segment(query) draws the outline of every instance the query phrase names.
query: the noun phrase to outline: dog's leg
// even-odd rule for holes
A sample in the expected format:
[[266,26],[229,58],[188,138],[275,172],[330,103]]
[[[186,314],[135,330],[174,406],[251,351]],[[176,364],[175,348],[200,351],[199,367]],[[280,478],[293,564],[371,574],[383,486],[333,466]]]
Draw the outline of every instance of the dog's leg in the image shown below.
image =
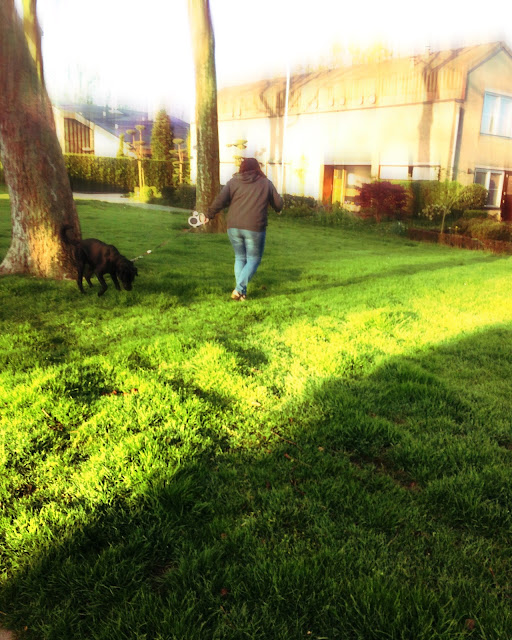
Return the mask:
[[102,274],[101,274],[96,273],[98,274],[96,274],[101,286],[101,290],[98,292],[98,296],[102,296],[108,288],[105,280]]
[[84,276],[90,288],[91,287],[92,289],[93,285],[93,284],[91,280],[92,271],[90,265],[87,264],[85,267],[84,272]]
[[80,291],[84,294],[85,292],[83,288],[83,283],[82,285],[84,267],[83,263],[80,262],[78,266],[77,273],[77,284]]
[[112,273],[111,276],[115,287],[119,292],[121,289],[119,282],[115,273]]

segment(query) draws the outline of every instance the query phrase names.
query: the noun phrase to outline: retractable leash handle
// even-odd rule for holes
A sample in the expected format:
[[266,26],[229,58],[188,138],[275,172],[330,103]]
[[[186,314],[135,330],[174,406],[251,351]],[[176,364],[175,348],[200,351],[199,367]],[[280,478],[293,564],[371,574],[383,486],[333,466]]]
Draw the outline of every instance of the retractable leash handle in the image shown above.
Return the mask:
[[188,224],[192,227],[196,228],[201,226],[204,224],[200,219],[200,215],[201,214],[196,211],[194,211],[190,217],[188,219]]

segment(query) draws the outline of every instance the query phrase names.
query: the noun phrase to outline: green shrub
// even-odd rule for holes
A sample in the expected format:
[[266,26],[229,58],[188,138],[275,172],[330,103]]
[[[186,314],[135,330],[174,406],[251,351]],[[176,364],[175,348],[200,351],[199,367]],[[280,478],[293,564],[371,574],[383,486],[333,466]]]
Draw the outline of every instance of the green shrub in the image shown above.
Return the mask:
[[440,232],[443,233],[445,226],[445,221],[447,216],[450,212],[450,208],[447,204],[435,203],[431,203],[422,210],[421,215],[431,221],[435,221],[440,220]]
[[166,204],[179,208],[190,209],[195,209],[196,203],[196,186],[194,185],[183,184],[171,189],[170,188],[162,189],[162,194]]
[[307,218],[315,216],[316,210],[306,204],[293,204],[295,205],[284,206],[283,210],[283,214],[289,217],[296,218]]
[[164,187],[173,186],[173,166],[171,161],[164,161],[158,160],[146,159],[142,161],[145,177],[145,182],[148,184],[153,185],[160,193]]
[[451,228],[451,232],[455,234],[462,235],[470,235],[469,232],[470,222],[471,218],[462,217],[453,222]]
[[489,219],[473,218],[466,221],[466,224],[462,226],[465,230],[465,234],[481,240],[489,240],[504,241],[508,242],[512,241],[512,228],[509,224]]
[[432,182],[426,183],[421,187],[422,193],[422,200],[425,204],[420,211],[420,215],[431,220],[437,219],[441,219],[441,232],[443,232],[445,219],[452,214],[464,215],[464,212],[469,211],[474,212],[467,217],[479,217],[486,216],[486,213],[482,211],[487,198],[487,191],[482,185],[474,184],[463,186],[459,183],[455,181],[446,181],[442,182]]
[[487,211],[482,209],[468,209],[463,212],[462,217],[466,219],[478,218],[485,219],[489,218],[489,215]]
[[156,199],[160,199],[162,194],[158,190],[155,186],[145,186],[141,188],[135,187],[133,195],[133,199],[139,202],[144,203],[149,203]]
[[318,205],[317,201],[313,197],[292,195],[288,194],[284,194],[283,198],[284,202],[284,208],[288,209],[292,207],[307,207],[312,210],[316,209]]
[[408,201],[405,209],[413,216],[421,216],[424,209],[431,205],[448,205],[451,212],[456,212],[461,216],[465,210],[481,210],[485,205],[488,193],[482,185],[473,184],[465,186],[455,181],[399,181],[395,183],[405,187]]
[[428,181],[423,185],[425,207],[433,205],[447,207],[450,211],[454,209],[455,204],[458,200],[463,188],[459,182],[453,181]]
[[486,205],[488,192],[482,185],[474,183],[463,187],[462,188],[454,205],[454,209],[463,212],[469,210],[481,210]]
[[356,213],[348,210],[338,203],[336,203],[328,208],[320,207],[307,219],[322,226],[335,227],[341,227],[349,229],[354,228],[359,228],[375,226],[375,220],[373,217],[367,218],[363,218]]

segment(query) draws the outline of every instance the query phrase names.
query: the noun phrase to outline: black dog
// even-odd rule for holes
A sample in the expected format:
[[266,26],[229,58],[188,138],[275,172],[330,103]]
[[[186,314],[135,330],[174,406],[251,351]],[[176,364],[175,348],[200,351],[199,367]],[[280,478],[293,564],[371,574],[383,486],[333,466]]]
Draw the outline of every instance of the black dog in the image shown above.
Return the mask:
[[121,255],[115,246],[107,244],[95,238],[77,240],[68,237],[67,231],[73,227],[66,225],[61,228],[61,237],[64,243],[73,246],[75,250],[75,260],[77,268],[77,283],[81,292],[85,294],[82,283],[83,276],[91,288],[93,286],[90,278],[92,274],[96,274],[101,286],[98,296],[103,295],[108,288],[104,278],[105,273],[110,275],[117,290],[121,290],[119,279],[125,290],[130,291],[134,280],[138,272],[132,261]]

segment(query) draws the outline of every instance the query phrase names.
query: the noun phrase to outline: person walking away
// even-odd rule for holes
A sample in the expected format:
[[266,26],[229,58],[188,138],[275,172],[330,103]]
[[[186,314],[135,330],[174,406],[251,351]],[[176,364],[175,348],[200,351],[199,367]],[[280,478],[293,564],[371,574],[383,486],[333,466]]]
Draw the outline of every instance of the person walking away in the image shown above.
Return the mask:
[[261,170],[258,160],[254,158],[244,158],[241,163],[239,172],[233,175],[214,200],[207,213],[200,216],[201,222],[207,223],[224,208],[229,206],[227,218],[227,232],[235,254],[234,270],[236,282],[236,286],[231,295],[232,300],[241,301],[246,300],[248,284],[257,271],[264,252],[269,205],[279,214],[283,207],[283,200],[272,183]]

